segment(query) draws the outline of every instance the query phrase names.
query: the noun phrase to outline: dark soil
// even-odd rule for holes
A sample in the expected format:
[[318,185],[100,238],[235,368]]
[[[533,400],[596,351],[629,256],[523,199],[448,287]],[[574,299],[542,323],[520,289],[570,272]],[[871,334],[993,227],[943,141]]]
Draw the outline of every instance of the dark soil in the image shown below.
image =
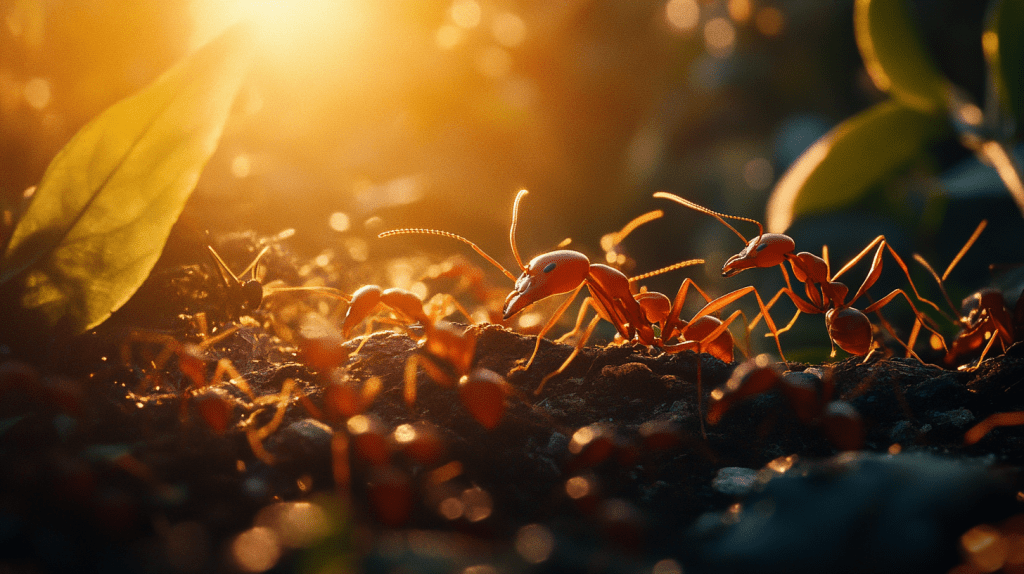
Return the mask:
[[[859,414],[860,423],[829,427],[820,416],[803,424],[782,392],[773,390],[735,402],[702,436],[697,381],[702,380],[703,408],[711,404],[710,392],[724,385],[737,365],[689,352],[672,355],[634,346],[589,346],[537,396],[534,392],[543,376],[557,368],[573,348],[544,341],[531,369],[512,372],[530,356],[536,339],[496,325],[464,327],[477,335],[474,364],[507,376],[506,407],[498,425],[489,431],[472,416],[457,388],[437,385],[419,370],[417,399],[411,407],[403,400],[403,378],[422,331],[377,333],[338,344],[287,329],[289,308],[271,305],[247,318],[210,287],[210,268],[194,265],[160,270],[129,306],[97,331],[37,357],[10,357],[0,367],[0,572],[213,572],[251,569],[284,572],[368,571],[373,572],[946,572],[965,560],[960,536],[982,523],[1006,535],[1019,532],[1024,427],[999,427],[968,447],[964,434],[991,414],[1024,410],[1024,346],[1018,344],[972,371],[947,370],[910,359],[876,356],[813,366]],[[180,342],[198,342],[195,315],[202,310],[218,333],[237,324],[237,330],[204,350],[201,370],[210,378],[219,359],[227,358],[252,386],[252,398],[236,385],[218,381],[198,391],[187,376],[189,361],[174,354],[158,369],[150,364],[164,344],[138,333],[161,333]],[[359,392],[375,376],[383,388],[359,416],[338,406],[341,388]],[[404,443],[395,437],[413,427],[419,440]],[[781,371],[805,371],[811,364],[775,365]],[[304,516],[291,531],[283,517]],[[861,450],[839,452],[854,442]]]

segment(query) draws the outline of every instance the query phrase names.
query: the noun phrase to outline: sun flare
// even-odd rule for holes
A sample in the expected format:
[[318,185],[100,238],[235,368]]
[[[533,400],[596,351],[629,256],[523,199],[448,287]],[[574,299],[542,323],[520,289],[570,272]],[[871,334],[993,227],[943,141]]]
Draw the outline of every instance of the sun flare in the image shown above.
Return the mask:
[[353,45],[359,41],[360,31],[364,29],[366,16],[357,0],[193,0],[192,5],[195,27],[192,38],[193,46],[202,45],[229,25],[242,20],[251,23],[257,35],[260,54],[296,66],[317,66],[326,58],[342,57],[343,44]]

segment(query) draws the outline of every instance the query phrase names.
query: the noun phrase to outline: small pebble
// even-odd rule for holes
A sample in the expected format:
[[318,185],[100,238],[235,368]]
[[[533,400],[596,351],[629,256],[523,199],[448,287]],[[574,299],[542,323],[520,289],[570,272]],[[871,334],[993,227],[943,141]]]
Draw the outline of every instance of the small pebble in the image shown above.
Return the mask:
[[712,482],[712,487],[717,491],[724,494],[734,496],[742,496],[748,494],[757,483],[757,471],[748,468],[740,467],[725,467],[720,469]]

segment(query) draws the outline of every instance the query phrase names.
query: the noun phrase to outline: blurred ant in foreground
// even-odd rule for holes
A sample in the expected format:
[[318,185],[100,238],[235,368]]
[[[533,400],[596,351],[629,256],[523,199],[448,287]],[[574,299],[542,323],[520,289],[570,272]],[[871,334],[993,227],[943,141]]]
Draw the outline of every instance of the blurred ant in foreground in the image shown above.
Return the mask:
[[[852,306],[876,282],[882,272],[882,257],[885,250],[889,252],[903,271],[918,299],[938,309],[936,305],[920,296],[910,276],[907,266],[881,235],[874,240],[835,274],[831,274],[826,246],[821,257],[805,252],[795,253],[795,242],[787,235],[776,233],[765,233],[761,223],[748,218],[718,213],[670,193],[657,191],[653,197],[670,200],[715,218],[741,238],[746,245],[742,251],[728,259],[722,269],[722,277],[731,277],[746,269],[780,266],[786,285],[773,296],[762,311],[768,321],[767,311],[785,293],[798,309],[791,320],[782,330],[771,329],[774,336],[791,328],[801,312],[811,314],[824,314],[834,357],[836,344],[851,355],[864,356],[874,347],[872,327],[865,313],[877,312],[899,295],[903,295],[916,316],[916,322],[923,325],[945,344],[938,332],[926,322],[930,319],[920,313],[906,292],[898,288],[867,307],[863,312]],[[854,295],[847,301],[849,287],[836,280],[873,250],[875,250],[868,274]],[[759,231],[757,236],[749,241],[723,218],[729,218],[756,224]],[[805,298],[795,292],[785,267],[788,260],[795,278],[804,285]],[[920,359],[909,345],[902,342],[883,319],[883,323],[889,332],[907,351],[907,355]],[[759,317],[752,322],[751,328],[758,322]]]
[[[506,383],[501,376],[488,369],[472,366],[475,356],[476,330],[460,328],[438,317],[444,314],[443,308],[428,313],[421,298],[410,292],[399,289],[381,289],[377,286],[371,285],[357,290],[345,318],[343,333],[345,339],[354,326],[381,308],[392,310],[399,322],[408,325],[419,323],[423,329],[422,336],[417,337],[418,349],[406,362],[403,396],[407,405],[412,406],[416,399],[416,376],[418,368],[423,368],[429,378],[441,386],[458,387],[460,399],[473,417],[485,428],[492,429],[497,426],[505,409]],[[364,339],[357,348],[357,352],[368,339]]]

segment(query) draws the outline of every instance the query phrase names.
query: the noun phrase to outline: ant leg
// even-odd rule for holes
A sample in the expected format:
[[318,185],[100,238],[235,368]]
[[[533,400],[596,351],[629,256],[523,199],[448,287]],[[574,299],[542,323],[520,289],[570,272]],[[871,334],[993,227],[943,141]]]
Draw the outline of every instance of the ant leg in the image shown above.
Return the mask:
[[[953,311],[954,315],[959,315],[959,312],[946,291],[942,280],[929,263],[920,255],[916,253],[912,256],[918,263],[922,265],[925,269],[935,280],[939,287],[941,293],[949,306]],[[939,311],[942,316],[951,323],[955,324],[959,323],[959,319],[944,312],[940,309]]]
[[986,355],[993,345],[998,336],[991,336],[988,342],[984,348],[976,363],[972,366],[965,369],[971,371],[975,370],[980,367]]
[[989,432],[997,427],[1006,426],[1015,426],[1024,425],[1024,411],[1015,411],[1013,412],[1001,412],[990,415],[967,431],[964,436],[964,443],[967,445],[972,445],[978,442]]
[[578,335],[583,329],[582,327],[587,309],[593,307],[598,314],[600,314],[594,299],[589,297],[584,300],[577,317],[576,322],[572,330],[564,334],[554,341],[557,343],[563,343]]
[[978,368],[984,360],[986,355],[998,338],[1005,354],[1006,348],[1006,341],[1011,341],[1013,340],[1009,333],[1008,329],[1004,326],[993,316],[989,314],[989,317],[996,327],[996,331],[990,333],[989,341],[984,348],[978,360],[973,367],[969,367],[968,370],[973,370]]
[[[705,416],[703,402],[702,373],[702,361],[698,354],[705,352],[707,344],[714,343],[721,334],[727,331],[730,324],[738,317],[742,316],[746,323],[746,318],[741,310],[735,310],[728,318],[721,322],[717,327],[697,341],[687,341],[674,345],[670,345],[665,349],[667,353],[676,353],[685,350],[694,350],[698,351],[697,390],[697,406],[702,438],[707,438],[704,420]],[[693,317],[695,321],[701,317]]]
[[141,369],[143,376],[143,388],[138,392],[145,392],[160,382],[159,372],[173,356],[181,350],[181,344],[173,336],[166,334],[137,331],[129,333],[121,347],[121,359],[124,366],[131,369],[135,355],[132,347],[136,344],[160,345],[160,350],[155,356],[143,351],[152,351],[152,349],[144,349],[139,351],[139,359],[144,363],[148,363],[152,370],[148,374],[145,368]]
[[[934,328],[927,324],[926,319],[916,307],[909,296],[901,289],[895,289],[883,298],[868,306],[864,311],[866,313],[876,312],[894,299],[897,295],[903,295],[904,299],[908,302],[916,317],[928,331],[940,339],[944,349],[948,352],[945,342],[941,335]],[[896,340],[910,352],[914,358],[916,358],[923,363],[913,350],[896,337]]]
[[[754,293],[756,299],[761,312],[758,317],[763,316],[768,326],[776,341],[778,350],[783,361],[785,361],[784,355],[778,337],[778,330],[757,290],[752,286],[748,286],[737,290],[722,296],[709,303],[694,316],[693,321],[705,315],[715,312],[749,293]],[[802,306],[794,299],[792,293],[789,296],[797,306],[799,310]],[[750,329],[754,326],[750,324]]]
[[927,304],[941,313],[941,309],[933,302],[921,296],[910,275],[908,266],[885,239],[884,234],[876,238],[856,256],[849,261],[844,267],[831,278],[833,282],[842,274],[862,259],[874,248],[875,253],[868,273],[860,287],[849,302],[850,306],[878,280],[882,270],[882,253],[887,250],[899,266],[908,280],[914,294],[919,301]]
[[573,350],[560,367],[556,370],[544,377],[534,393],[534,395],[539,395],[549,380],[565,371],[578,354],[583,347],[586,341],[590,336],[601,318],[600,315],[596,315],[589,324],[583,335],[579,340]]
[[360,342],[357,347],[352,354],[354,355],[358,355],[363,347],[365,345],[373,331],[373,326],[371,322],[367,321],[366,325],[366,329],[363,338]]
[[679,317],[689,289],[691,286],[703,297],[707,304],[712,303],[712,298],[706,293],[690,278],[686,278],[682,283],[677,293],[668,316],[668,320],[663,328],[662,337],[663,340],[669,340],[675,335],[675,331],[683,329]]
[[214,373],[209,382],[210,386],[224,380],[225,382],[232,383],[248,395],[250,399],[255,400],[255,396],[246,380],[237,370],[229,359],[225,358],[219,359]]
[[548,332],[565,312],[570,304],[576,297],[586,282],[583,282],[573,290],[572,294],[563,302],[538,334],[535,346],[533,352],[530,357],[525,366],[514,368],[513,372],[521,370],[525,371],[529,369],[538,354],[540,345],[544,335]]
[[470,325],[475,323],[469,311],[451,295],[446,293],[437,293],[425,305],[431,309],[426,313],[433,323],[451,314],[447,312],[449,306],[454,307],[454,310],[463,315],[468,321]]
[[194,322],[201,341],[201,343],[206,341],[209,336],[209,328],[205,312],[200,312],[193,315]]
[[[917,339],[920,333],[921,327],[923,323],[919,320],[915,319],[914,325],[912,328],[910,336],[908,338],[907,343],[908,347],[912,349],[915,345]],[[910,357],[909,352],[907,357]]]
[[246,421],[248,427],[246,432],[247,438],[255,456],[268,465],[272,465],[276,462],[274,458],[263,446],[263,441],[275,431],[283,421],[287,409],[288,401],[295,383],[294,379],[289,378],[284,381],[280,393],[274,397],[269,397],[271,404],[274,404],[276,409],[273,418],[265,426],[255,429],[251,427],[256,415],[260,410],[255,411]]
[[407,405],[410,407],[415,403],[417,390],[416,386],[417,382],[416,378],[419,356],[413,355],[406,362],[404,374],[404,380],[403,397]]

